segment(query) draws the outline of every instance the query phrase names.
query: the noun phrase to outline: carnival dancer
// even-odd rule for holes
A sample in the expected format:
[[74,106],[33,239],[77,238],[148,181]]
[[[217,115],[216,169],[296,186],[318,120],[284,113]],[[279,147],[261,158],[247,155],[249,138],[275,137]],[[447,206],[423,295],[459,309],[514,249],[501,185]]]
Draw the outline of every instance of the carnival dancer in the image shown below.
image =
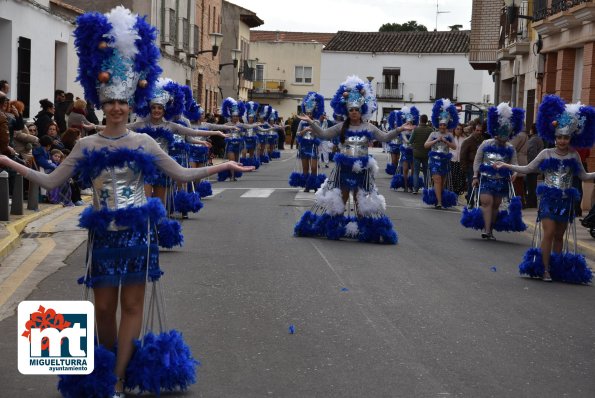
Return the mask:
[[[295,227],[294,231],[296,236],[323,236],[329,239],[339,239],[343,237],[354,238],[361,241],[390,244],[397,244],[397,235],[390,220],[384,213],[386,205],[384,197],[380,195],[374,182],[374,176],[378,169],[377,163],[373,157],[368,155],[368,145],[372,139],[388,142],[402,132],[414,128],[408,123],[389,132],[383,132],[367,121],[377,109],[375,94],[370,84],[363,81],[358,76],[350,76],[341,85],[330,103],[337,114],[345,115],[346,121],[338,124],[326,130],[322,130],[309,116],[299,116],[303,121],[307,122],[315,136],[325,139],[331,139],[336,136],[340,136],[341,152],[335,156],[336,167],[316,195],[316,202],[313,208],[305,213]],[[353,194],[354,213],[351,213],[351,203],[347,203]]]
[[[225,153],[228,159],[232,161],[236,161],[240,159],[240,155],[244,144],[243,132],[248,126],[241,122],[241,118],[245,111],[245,107],[243,101],[238,101],[228,96],[223,102],[221,107],[222,111],[222,116],[228,121],[226,125],[239,128],[240,130],[236,131],[232,131],[230,136],[225,139]],[[230,172],[225,171],[218,174],[218,181],[224,181],[229,178],[231,181],[235,181],[243,174],[232,171]]]
[[[301,173],[294,169],[289,178],[289,185],[295,187],[304,187],[304,192],[308,192],[311,190],[317,190],[327,176],[318,174],[318,148],[321,142],[321,139],[312,134],[311,129],[306,121],[302,119],[298,125],[297,134],[298,147],[297,158],[301,165],[302,172]],[[319,119],[324,112],[324,97],[318,93],[314,92],[309,92],[302,100],[301,106],[302,112],[314,121],[313,123],[319,123]]]
[[[146,103],[138,104],[135,111],[140,117],[150,116],[145,119],[128,124],[128,128],[139,133],[147,134],[157,141],[162,150],[168,153],[176,141],[175,135],[184,136],[217,136],[228,137],[220,131],[195,130],[175,123],[171,120],[183,113],[185,99],[184,94],[177,83],[169,79],[160,78],[157,82],[152,96]],[[145,190],[147,197],[157,197],[166,205],[166,197],[172,195],[172,181],[158,170],[154,176],[146,176],[147,180]]]
[[[123,387],[159,394],[161,389],[185,389],[194,382],[196,362],[178,330],[168,330],[156,335],[149,331],[139,342],[142,325],[145,288],[149,281],[154,288],[162,275],[155,231],[158,220],[166,215],[161,200],[145,197],[142,177],[152,174],[157,167],[176,179],[190,181],[224,169],[251,170],[232,162],[205,169],[184,169],[168,156],[151,137],[128,130],[126,124],[131,104],[140,104],[148,100],[160,70],[157,64],[160,50],[155,46],[156,30],[142,18],[119,6],[107,14],[87,13],[77,18],[75,44],[79,58],[78,78],[83,87],[86,99],[102,108],[107,122],[105,129],[97,134],[80,139],[64,162],[50,174],[40,173],[0,155],[0,164],[11,168],[30,180],[49,189],[59,186],[77,172],[84,184],[93,187],[93,204],[81,214],[80,225],[89,229],[87,270],[80,282],[93,289],[96,324],[88,327],[97,329],[94,370],[90,375],[62,375],[57,387],[65,397],[124,397]],[[123,306],[118,323],[116,319],[118,302]],[[162,360],[166,356],[170,359],[169,368],[164,368]],[[156,344],[149,348],[143,343],[152,338]],[[152,349],[153,358],[147,355],[147,349]]]
[[[493,231],[520,232],[526,230],[521,213],[522,205],[519,197],[515,196],[512,184],[517,174],[511,174],[509,170],[499,170],[494,167],[494,163],[500,161],[517,165],[517,152],[509,140],[523,129],[524,110],[519,108],[511,108],[508,103],[502,103],[495,107],[490,107],[488,111],[487,126],[489,133],[493,138],[484,141],[479,147],[476,154],[473,167],[474,171],[473,184],[475,192],[473,199],[474,207],[471,211],[467,206],[463,211],[461,222],[463,226],[478,229],[483,229],[482,239],[495,240]],[[499,210],[503,198],[508,200],[508,210]]]
[[[247,128],[242,128],[243,142],[242,156],[240,162],[245,165],[254,165],[257,169],[261,166],[261,161],[259,153],[260,151],[260,141],[258,135],[259,134],[258,127],[245,127]],[[259,104],[253,101],[244,102],[245,107],[244,120],[247,125],[255,125],[259,109]]]
[[[544,174],[543,184],[538,187],[539,205],[532,246],[525,254],[522,262],[519,266],[519,273],[533,277],[539,277],[548,282],[553,280],[586,284],[592,282],[592,273],[583,256],[577,253],[574,205],[579,198],[577,190],[571,185],[574,176],[583,181],[595,179],[595,173],[586,173],[577,152],[572,148],[591,148],[595,142],[595,109],[591,106],[586,106],[579,103],[567,104],[559,97],[552,95],[546,95],[539,107],[537,119],[537,132],[544,141],[555,144],[554,148],[545,149],[531,162],[526,167],[498,162],[493,165],[497,168],[504,167],[514,172],[526,174],[540,172]],[[570,234],[575,244],[570,244]],[[568,231],[568,223],[573,227]]]
[[[278,159],[282,156],[278,149],[279,141],[279,131],[284,131],[284,127],[280,125],[276,124],[278,120],[278,112],[273,108],[269,106],[266,106],[262,109],[265,114],[268,113],[266,121],[259,129],[262,133],[266,133],[266,139],[269,157],[271,159]],[[263,109],[267,107],[271,109]]]
[[[321,142],[318,149],[320,154],[320,158],[319,160],[323,163],[325,168],[329,168],[330,156],[334,145],[332,141],[328,140],[321,140]],[[330,127],[332,127],[335,123],[327,119],[326,112],[324,112],[319,119],[320,126],[324,131]]]
[[449,148],[453,149],[457,147],[453,140],[453,136],[448,130],[454,129],[457,125],[459,120],[455,105],[448,99],[440,99],[435,102],[432,111],[432,122],[434,126],[438,126],[438,130],[431,133],[424,145],[425,149],[430,149],[428,166],[431,177],[431,182],[427,181],[428,187],[423,190],[423,202],[430,205],[434,205],[435,209],[448,208],[457,204],[457,198],[456,194],[447,188],[451,186],[450,175],[450,160],[453,156],[449,152]]
[[[413,152],[409,140],[411,136],[411,132],[405,131],[400,134],[401,144],[399,149],[400,153],[399,158],[399,166],[396,173],[391,181],[390,187],[393,189],[403,188],[405,192],[413,192],[413,178],[410,174],[413,164]],[[406,123],[411,124],[415,126],[419,125],[419,121],[420,117],[418,109],[414,106],[410,107],[404,107],[395,114],[392,111],[389,117],[389,129],[394,129],[395,125],[399,127]],[[391,123],[391,116],[393,119]]]
[[[269,163],[270,159],[270,155],[268,147],[268,133],[267,135],[268,130],[261,127],[256,132],[258,140],[258,145],[260,157],[259,158],[261,164]],[[258,112],[258,121],[261,126],[265,124],[268,120],[273,110],[272,106],[266,105],[267,106],[262,106]]]
[[[401,134],[399,134],[396,138],[387,143],[383,143],[383,149],[387,152],[388,156],[387,164],[385,170],[386,174],[394,176],[397,172],[399,166],[400,152],[400,148],[402,143]],[[394,109],[389,115],[387,121],[389,129],[394,127],[396,123],[397,115],[399,111]],[[391,189],[392,187],[392,180],[391,182]],[[387,130],[384,127],[383,130]]]

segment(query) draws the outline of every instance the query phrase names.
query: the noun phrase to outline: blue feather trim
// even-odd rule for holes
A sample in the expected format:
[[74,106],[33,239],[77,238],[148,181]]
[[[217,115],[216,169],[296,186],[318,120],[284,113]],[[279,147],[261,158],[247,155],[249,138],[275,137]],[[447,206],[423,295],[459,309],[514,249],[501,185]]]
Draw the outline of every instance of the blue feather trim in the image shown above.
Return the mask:
[[305,182],[305,188],[310,189],[315,189],[315,190],[319,189],[322,184],[326,178],[326,174],[316,174],[318,175],[309,174]]
[[550,264],[551,262],[550,272],[552,279],[555,280],[569,283],[582,284],[589,284],[592,282],[593,276],[591,269],[589,268],[583,255],[567,252],[558,254],[552,252]]
[[135,149],[123,148],[115,150],[111,150],[106,147],[98,150],[93,150],[83,149],[83,157],[79,159],[75,165],[75,173],[79,174],[79,179],[82,183],[84,187],[90,187],[93,179],[99,176],[103,170],[113,167],[129,167],[134,170],[142,172],[145,177],[150,177],[156,174],[157,170],[155,166],[155,157],[144,151],[142,147]]
[[257,169],[259,168],[261,164],[259,159],[255,157],[251,157],[247,158],[240,158],[240,163],[244,166],[254,166],[256,170]]
[[527,230],[527,225],[523,222],[522,211],[522,205],[520,197],[516,196],[511,199],[508,208],[502,221],[503,227],[497,231],[516,232],[521,232]]
[[429,157],[433,157],[439,159],[444,160],[444,159],[448,160],[452,159],[453,155],[452,153],[446,153],[442,152],[430,151],[429,153]]
[[212,196],[213,192],[211,183],[208,181],[202,181],[198,184],[197,191],[201,198]]
[[168,391],[185,390],[192,384],[196,383],[196,368],[201,364],[193,356],[189,347],[184,340],[182,334],[176,330],[173,330],[156,335],[150,332],[141,340],[135,340],[136,350],[127,367],[125,384],[128,389],[138,389],[139,393],[149,392],[159,396],[161,391]]
[[308,176],[301,173],[297,172],[293,172],[290,174],[289,181],[288,180],[289,184],[291,187],[305,187],[305,181],[307,177]]
[[580,166],[577,160],[573,158],[560,160],[556,158],[547,158],[540,163],[539,168],[542,172],[551,171],[557,171],[561,168],[569,167],[573,174],[577,174]]
[[271,159],[277,159],[281,158],[281,152],[277,150],[273,150],[270,155]]
[[[231,178],[231,172],[228,170],[224,170],[226,171],[219,172],[218,175],[218,181],[221,182],[222,182],[229,178],[230,180]],[[236,171],[234,175],[235,175],[235,178],[239,178],[241,177],[243,173],[241,172]]]
[[510,170],[502,168],[501,169],[497,169],[491,165],[481,164],[479,169],[480,173],[485,174],[486,174],[491,177],[494,177],[499,176],[502,178],[510,177],[513,174]]
[[569,198],[570,200],[575,201],[580,197],[580,193],[577,189],[573,187],[568,189],[563,190],[555,187],[551,187],[544,184],[540,184],[537,188],[537,195],[543,200],[557,200]]
[[[432,123],[434,127],[438,127],[440,123],[440,116],[444,102],[441,98],[434,103],[432,110]],[[459,121],[459,117],[455,105],[451,103],[451,104],[445,111],[449,112],[450,119],[447,125],[447,128],[452,130],[458,125]]]
[[348,170],[352,170],[353,166],[356,162],[360,162],[362,166],[362,171],[368,167],[368,163],[371,156],[353,157],[341,153],[337,153],[334,157],[334,161],[339,164],[343,167],[347,168]]
[[183,213],[190,213],[188,212],[197,213],[204,206],[200,199],[201,195],[197,192],[189,192],[181,190],[174,193],[174,207],[175,211]]
[[163,89],[169,93],[172,99],[166,104],[164,118],[169,121],[170,121],[182,114],[184,109],[184,93],[181,89],[181,87],[176,81],[171,81],[163,86]]
[[483,230],[485,226],[483,215],[481,208],[475,208],[469,209],[466,205],[463,210],[462,215],[460,222],[465,228],[469,228],[479,230]]
[[298,136],[297,139],[298,144],[301,145],[308,145],[308,146],[312,145],[317,146],[321,144],[321,140],[319,138],[307,139],[302,136]]
[[512,157],[514,153],[515,152],[514,147],[507,145],[502,146],[498,145],[488,145],[483,148],[484,153],[493,153],[501,155],[504,159],[504,162],[508,162]]
[[395,174],[391,180],[390,187],[392,189],[396,190],[404,187],[404,178],[402,174]]
[[59,375],[58,389],[64,398],[79,398],[83,397],[90,398],[103,398],[111,396],[115,393],[114,387],[117,381],[117,379],[114,373],[116,358],[115,353],[96,343],[94,346],[94,369],[92,373],[88,375]]
[[546,95],[539,106],[536,122],[536,126],[539,136],[545,141],[551,144],[555,143],[555,137],[556,129],[553,123],[565,110],[565,102],[560,97],[553,95]]
[[134,42],[138,52],[134,60],[134,70],[140,73],[140,78],[147,81],[147,85],[144,87],[137,86],[135,91],[134,100],[134,109],[137,114],[136,109],[148,104],[151,98],[158,78],[162,71],[159,65],[159,59],[161,54],[159,49],[155,44],[157,33],[156,28],[149,24],[144,17],[137,16],[135,27],[140,37]]
[[302,113],[306,113],[306,101],[307,103],[309,98],[314,100],[315,106],[312,112],[312,115],[315,120],[319,119],[325,111],[324,98],[322,95],[316,92],[311,91],[306,94],[302,100],[301,105]]
[[399,111],[397,110],[392,110],[388,117],[388,126],[389,130],[391,130],[395,129],[397,121],[399,119]]
[[143,133],[148,135],[156,140],[161,139],[165,140],[168,144],[168,146],[172,144],[175,140],[174,133],[169,130],[165,128],[161,127],[154,128],[149,126],[150,127],[146,127],[140,128],[135,131],[138,133]]
[[592,148],[595,143],[595,108],[592,106],[582,106],[579,110],[579,116],[582,121],[582,131],[579,133],[572,136],[570,144],[572,148]]
[[457,205],[458,195],[457,195],[453,192],[447,189],[443,189],[442,194],[442,207],[445,208],[449,208]]
[[156,198],[151,198],[142,206],[131,206],[116,210],[111,210],[106,208],[102,208],[98,210],[92,207],[88,207],[80,214],[79,223],[80,227],[99,232],[107,231],[107,229],[112,222],[119,227],[126,228],[130,228],[137,231],[146,231],[149,222],[154,225],[165,216],[165,210],[160,200]]
[[266,154],[261,154],[260,157],[260,162],[263,163],[269,163],[270,159],[268,155]]
[[522,261],[519,265],[519,273],[522,275],[527,275],[533,278],[542,278],[545,270],[543,262],[542,253],[540,248],[529,248],[525,253],[523,257]]
[[435,193],[434,188],[424,188],[422,192],[422,200],[425,204],[432,205],[437,205],[437,199]]
[[387,165],[385,169],[386,174],[391,175],[395,175],[396,170],[396,166],[395,165],[391,163],[387,163]]
[[358,241],[387,244],[397,244],[398,240],[397,234],[390,219],[386,216],[378,217],[358,217],[357,221],[359,232]]
[[183,246],[184,237],[183,237],[181,225],[178,221],[165,218],[160,220],[157,226],[157,230],[159,246],[165,248],[171,249],[175,246]]
[[296,224],[294,228],[294,235],[300,237],[309,237],[318,236],[319,234],[316,228],[316,221],[318,220],[318,216],[309,210],[304,213],[300,219]]
[[326,213],[317,217],[317,219],[313,227],[317,234],[317,235],[325,237],[330,240],[338,240],[344,236],[345,232],[346,219],[343,215],[338,215],[332,216]]

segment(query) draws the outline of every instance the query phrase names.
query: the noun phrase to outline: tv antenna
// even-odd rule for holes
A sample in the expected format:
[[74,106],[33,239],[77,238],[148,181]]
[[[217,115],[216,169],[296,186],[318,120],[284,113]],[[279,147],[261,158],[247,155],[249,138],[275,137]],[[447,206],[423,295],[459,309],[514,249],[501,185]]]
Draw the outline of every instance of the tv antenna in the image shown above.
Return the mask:
[[438,19],[439,14],[450,13],[450,11],[441,11],[439,8],[439,0],[436,0],[436,24],[435,31],[437,31]]

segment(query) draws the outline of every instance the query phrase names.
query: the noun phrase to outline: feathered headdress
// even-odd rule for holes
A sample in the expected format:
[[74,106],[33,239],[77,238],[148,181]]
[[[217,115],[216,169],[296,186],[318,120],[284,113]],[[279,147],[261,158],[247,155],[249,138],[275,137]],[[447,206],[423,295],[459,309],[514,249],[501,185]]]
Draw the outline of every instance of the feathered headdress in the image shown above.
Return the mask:
[[122,6],[118,6],[105,15],[95,12],[85,13],[77,18],[77,26],[74,32],[75,42],[79,63],[77,79],[83,87],[85,98],[99,109],[102,103],[112,100],[126,100],[133,106],[143,106],[151,96],[156,81],[161,71],[158,63],[160,52],[154,42],[156,38],[156,29],[145,21],[144,17],[140,17]]
[[441,124],[446,124],[448,129],[454,129],[458,125],[459,121],[458,113],[455,106],[449,99],[444,98],[436,101],[432,109],[432,125],[436,128]]
[[392,110],[388,117],[388,126],[389,130],[391,130],[395,129],[396,126],[397,128],[397,120],[399,117],[399,111],[397,110]]
[[245,109],[244,103],[241,101],[237,101],[231,97],[227,97],[223,102],[221,108],[222,116],[229,120],[233,116],[237,116],[241,117],[244,115]]
[[265,106],[261,106],[259,112],[259,117],[266,121],[270,118],[271,112],[272,114],[273,109],[272,107],[268,105],[263,105]]
[[324,102],[324,97],[320,94],[316,92],[311,91],[306,94],[302,100],[301,107],[302,113],[312,113],[312,117],[315,119],[319,119],[324,112],[325,105]]
[[595,107],[584,105],[579,102],[575,104],[566,104],[560,97],[553,95],[546,95],[538,109],[536,125],[539,136],[546,141],[554,144],[556,135],[571,135],[570,145],[575,148],[590,148],[594,145],[595,139]]
[[346,81],[341,84],[333,98],[330,104],[334,111],[336,113],[347,117],[349,108],[359,108],[363,119],[368,120],[377,109],[377,104],[375,94],[373,88],[370,83],[365,82],[357,76],[349,76]]
[[496,107],[493,106],[488,109],[487,126],[488,133],[493,137],[504,136],[511,138],[517,134],[522,130],[525,111],[520,108],[511,108],[507,102],[503,102]]
[[419,110],[414,106],[410,107],[404,106],[397,114],[396,126],[399,127],[408,122],[414,125],[419,125],[419,121],[420,115]]
[[142,116],[146,116],[150,113],[150,104],[158,104],[163,106],[165,112],[164,116],[166,120],[170,121],[183,114],[185,110],[185,94],[182,86],[178,83],[168,78],[159,78],[155,86],[152,98],[141,107],[136,110],[136,113]]
[[186,85],[181,87],[184,97],[184,108],[183,115],[191,121],[197,121],[201,119],[204,113],[204,109],[196,102],[192,94],[192,91],[190,87]]
[[245,109],[244,118],[245,116],[245,121],[248,121],[248,117],[252,117],[256,119],[260,105],[256,102],[252,101],[249,101],[244,103]]
[[279,118],[277,110],[276,110],[272,108],[272,110],[267,120],[270,121],[272,120],[275,121]]

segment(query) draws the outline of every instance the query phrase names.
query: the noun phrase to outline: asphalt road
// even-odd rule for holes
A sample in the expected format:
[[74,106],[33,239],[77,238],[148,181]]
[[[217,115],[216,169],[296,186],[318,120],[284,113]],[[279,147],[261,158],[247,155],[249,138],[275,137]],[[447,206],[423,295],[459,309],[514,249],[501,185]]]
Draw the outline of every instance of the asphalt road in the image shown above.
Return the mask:
[[[435,210],[422,204],[420,196],[388,191],[389,177],[383,173],[385,156],[378,154],[381,170],[377,182],[388,203],[387,213],[399,233],[399,245],[393,246],[292,237],[293,224],[312,203],[312,196],[287,187],[287,178],[294,164],[286,150],[282,158],[235,182],[215,183],[216,196],[206,200],[204,209],[184,222],[185,248],[164,252],[161,257],[169,326],[181,330],[201,363],[198,383],[185,393],[174,396],[199,397],[595,397],[595,288],[520,278],[516,267],[530,242],[529,234],[499,234],[496,241],[481,241],[478,233],[459,226],[460,213],[454,210]],[[0,332],[6,337],[0,341],[0,397],[58,397],[54,377],[19,375],[16,364],[16,315],[0,321]],[[28,299],[80,299],[80,292],[74,281],[83,273],[84,247],[79,247],[67,260],[68,265],[47,277]],[[295,326],[295,334],[288,333],[289,325]]]

